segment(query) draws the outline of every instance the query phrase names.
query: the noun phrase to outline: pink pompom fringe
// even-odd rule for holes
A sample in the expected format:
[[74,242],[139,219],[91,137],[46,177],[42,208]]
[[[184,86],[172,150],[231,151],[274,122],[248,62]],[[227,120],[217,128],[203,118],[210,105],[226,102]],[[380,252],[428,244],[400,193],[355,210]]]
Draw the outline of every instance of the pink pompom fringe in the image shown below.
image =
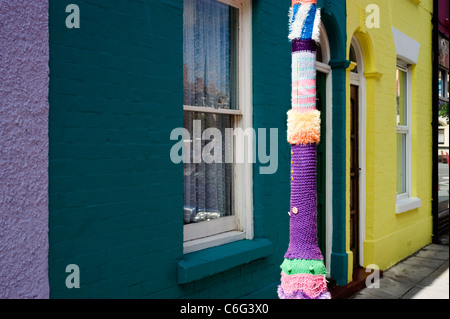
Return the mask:
[[281,286],[286,295],[292,295],[297,291],[301,291],[307,296],[311,299],[315,299],[319,296],[327,291],[327,283],[324,275],[300,274],[292,275],[288,275],[281,271]]

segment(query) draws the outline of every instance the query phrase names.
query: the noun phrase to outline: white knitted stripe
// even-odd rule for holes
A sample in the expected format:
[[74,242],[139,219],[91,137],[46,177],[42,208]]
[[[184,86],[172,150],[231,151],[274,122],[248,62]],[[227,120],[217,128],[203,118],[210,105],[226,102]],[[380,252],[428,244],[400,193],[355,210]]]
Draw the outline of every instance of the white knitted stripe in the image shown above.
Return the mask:
[[301,33],[306,19],[310,10],[311,6],[311,4],[307,4],[305,5],[301,5],[295,17],[294,21],[291,25],[290,32],[288,38],[291,40],[293,40],[301,37]]
[[321,9],[319,8],[317,8],[314,24],[313,28],[312,39],[318,43],[320,42],[320,38],[319,40],[320,34],[320,29],[321,13]]

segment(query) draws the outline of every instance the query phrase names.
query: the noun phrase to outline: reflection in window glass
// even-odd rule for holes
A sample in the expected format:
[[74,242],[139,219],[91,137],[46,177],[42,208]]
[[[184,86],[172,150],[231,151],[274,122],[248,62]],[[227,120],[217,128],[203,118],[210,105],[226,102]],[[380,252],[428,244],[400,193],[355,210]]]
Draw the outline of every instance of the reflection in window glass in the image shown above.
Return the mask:
[[448,86],[450,82],[449,83],[450,77],[448,71],[447,73],[447,77],[446,75],[447,79],[446,81],[447,85],[447,90],[446,95],[447,99],[448,99],[450,95],[449,94],[449,90]]
[[397,194],[402,194],[406,193],[406,140],[406,136],[407,135],[398,133],[397,136]]
[[[227,162],[226,155],[230,150],[226,148],[232,147],[225,142],[225,132],[227,128],[233,128],[232,123],[231,116],[227,115],[192,112],[184,112],[184,126],[189,132],[189,136],[190,140],[186,141],[191,148],[184,165],[184,224],[195,223],[206,221],[232,215],[232,164]],[[202,139],[202,133],[209,128],[214,129],[217,134],[208,137],[207,141]],[[202,154],[202,158],[198,160],[195,159],[194,148],[196,147]]]
[[407,120],[407,98],[406,100],[407,92],[406,82],[407,80],[407,73],[401,69],[397,69],[397,125],[401,125],[404,126],[408,125]]
[[444,129],[439,129],[438,142],[440,144],[444,144],[445,142],[445,133]]
[[[356,55],[355,50],[352,44],[350,47],[350,53],[349,57],[351,62],[357,63]],[[357,66],[352,70],[351,71],[351,72],[356,73],[358,73],[358,66]]]
[[183,61],[184,105],[204,107],[212,107],[218,109],[238,109],[237,102],[237,51],[238,9],[227,5],[216,0],[184,0],[184,26]]

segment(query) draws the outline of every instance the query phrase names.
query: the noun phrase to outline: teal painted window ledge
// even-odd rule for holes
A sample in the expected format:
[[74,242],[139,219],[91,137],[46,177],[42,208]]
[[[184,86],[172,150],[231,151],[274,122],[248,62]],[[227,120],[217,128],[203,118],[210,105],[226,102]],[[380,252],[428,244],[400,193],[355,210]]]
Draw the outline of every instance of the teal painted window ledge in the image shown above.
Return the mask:
[[187,254],[183,258],[178,264],[178,284],[184,284],[210,276],[217,274],[243,264],[249,263],[255,260],[269,256],[273,251],[273,246],[271,242],[263,237],[251,240],[242,240],[219,246]]

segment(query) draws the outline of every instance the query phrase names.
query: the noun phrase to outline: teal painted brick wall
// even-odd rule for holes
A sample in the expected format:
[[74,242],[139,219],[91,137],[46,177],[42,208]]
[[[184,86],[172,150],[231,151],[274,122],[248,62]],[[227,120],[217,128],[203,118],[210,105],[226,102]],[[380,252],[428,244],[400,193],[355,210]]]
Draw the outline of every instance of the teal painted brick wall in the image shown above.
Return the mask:
[[[52,298],[139,298],[176,286],[176,261],[182,254],[182,220],[179,216],[183,206],[183,167],[171,164],[169,155],[172,145],[169,136],[172,129],[183,125],[182,112],[182,1],[68,1],[52,0],[50,4],[50,137],[49,190],[50,204],[49,237],[50,241],[49,262],[50,292]],[[65,285],[65,266],[73,263],[80,267],[81,289],[67,289]],[[71,3],[78,4],[81,15],[81,29],[67,29],[65,7]]]
[[332,154],[333,152],[333,198],[332,204],[333,212],[333,227],[332,242],[331,265],[331,277],[336,280],[338,285],[347,285],[348,269],[347,265],[348,259],[346,248],[346,161],[346,145],[347,141],[346,134],[346,68],[349,64],[346,60],[346,0],[318,0],[318,6],[322,8],[322,20],[326,28],[329,40],[331,55],[331,59],[330,64],[332,68],[332,103],[333,113],[332,117],[333,127]]
[[[264,0],[253,1],[253,48],[254,128],[279,128],[279,168],[275,175],[259,175],[258,163],[254,168],[254,211],[255,237],[269,238],[275,251],[270,256],[188,284],[177,285],[177,263],[183,256],[182,240],[183,166],[171,163],[169,155],[173,142],[169,138],[171,130],[183,126],[182,107],[183,90],[182,45],[182,0],[148,1],[50,0],[50,105],[49,134],[50,139],[49,188],[49,273],[51,298],[238,298],[253,297],[276,298],[276,288],[280,275],[279,267],[288,244],[289,176],[289,146],[285,138],[286,112],[290,106],[290,46],[287,40],[287,11],[290,4]],[[81,14],[81,29],[67,29],[65,7],[71,3],[78,4]],[[77,264],[80,268],[81,289],[68,289],[65,285],[67,264]]]

